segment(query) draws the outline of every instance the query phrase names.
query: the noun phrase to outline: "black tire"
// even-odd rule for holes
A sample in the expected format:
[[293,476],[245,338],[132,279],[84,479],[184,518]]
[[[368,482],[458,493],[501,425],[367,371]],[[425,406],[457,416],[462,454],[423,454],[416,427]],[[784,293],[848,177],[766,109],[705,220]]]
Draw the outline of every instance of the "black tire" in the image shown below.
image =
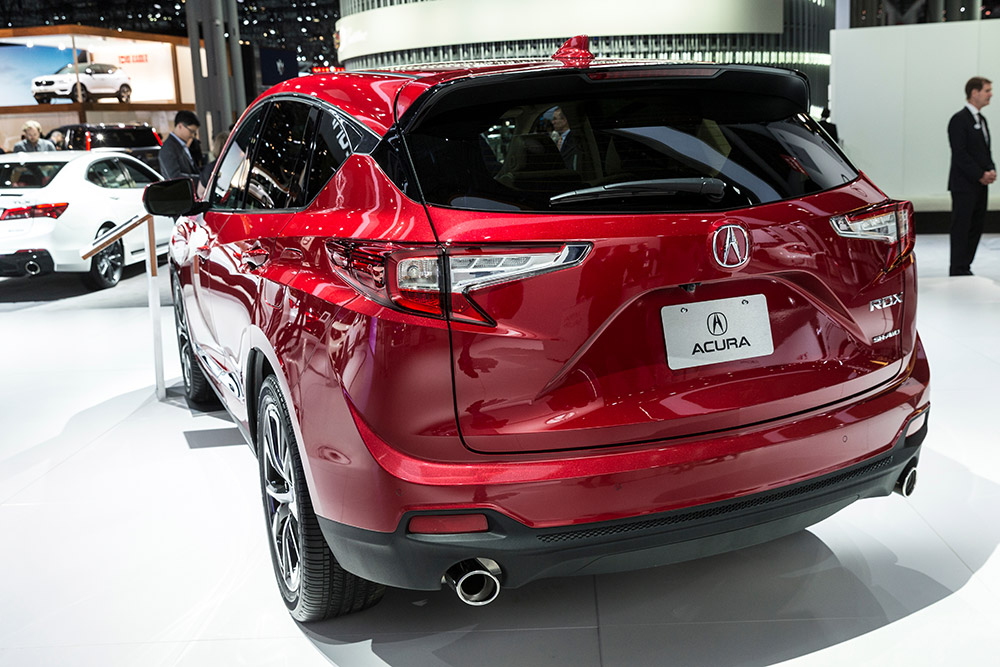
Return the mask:
[[285,604],[293,618],[301,622],[318,621],[364,610],[378,603],[384,595],[385,587],[347,572],[338,563],[326,543],[313,510],[287,408],[276,377],[268,376],[260,391],[257,406],[257,452],[262,496],[266,526],[275,576]]
[[34,97],[38,104],[48,104],[51,102],[51,98],[47,96],[42,95],[38,95]]
[[[80,277],[87,287],[96,290],[105,289],[116,286],[121,278],[124,265],[124,251],[122,242],[120,239],[92,257],[90,269]],[[106,232],[111,226],[106,226],[101,228],[97,235],[98,237]]]
[[82,102],[90,102],[94,100],[86,87],[81,84],[74,84],[70,94],[73,102],[77,102],[81,100],[81,96],[78,93],[78,87],[82,94]]
[[197,407],[216,407],[219,403],[218,398],[212,389],[195,355],[190,338],[182,292],[178,276],[172,270],[172,293],[175,327],[183,379],[185,396],[189,403]]
[[119,89],[117,94],[117,98],[120,103],[130,103],[131,89],[127,84],[123,84]]

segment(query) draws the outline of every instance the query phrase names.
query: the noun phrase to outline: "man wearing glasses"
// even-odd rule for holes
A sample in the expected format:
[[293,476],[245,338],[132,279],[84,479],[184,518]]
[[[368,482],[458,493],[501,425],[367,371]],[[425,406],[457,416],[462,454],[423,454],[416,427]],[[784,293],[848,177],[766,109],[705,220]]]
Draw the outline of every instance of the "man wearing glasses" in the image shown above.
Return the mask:
[[196,114],[186,110],[181,110],[175,115],[173,132],[164,141],[159,154],[160,171],[165,179],[184,178],[198,179],[200,174],[190,151],[189,147],[197,135],[200,122]]

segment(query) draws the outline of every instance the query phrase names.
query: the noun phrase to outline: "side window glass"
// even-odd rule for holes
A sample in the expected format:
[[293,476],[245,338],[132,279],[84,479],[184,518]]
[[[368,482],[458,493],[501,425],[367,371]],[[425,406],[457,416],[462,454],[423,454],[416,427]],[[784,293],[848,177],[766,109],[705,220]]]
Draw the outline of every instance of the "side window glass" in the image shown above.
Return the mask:
[[305,139],[298,163],[294,170],[293,180],[289,189],[288,208],[300,208],[306,206],[309,201],[307,187],[307,181],[313,148],[315,142],[316,130],[322,112],[317,107],[311,107],[304,135]]
[[264,114],[262,107],[237,128],[224,154],[220,159],[217,173],[211,189],[210,201],[213,209],[236,209],[241,207],[249,169],[249,162],[252,143],[257,134],[257,129]]
[[341,122],[333,113],[323,112],[319,116],[316,140],[316,147],[312,158],[308,180],[307,202],[314,199],[350,154],[350,139]]
[[117,165],[117,160],[102,160],[90,166],[87,173],[87,177],[90,182],[105,188],[116,189],[129,187],[127,178],[125,174]]
[[[301,170],[305,167],[300,159],[306,140],[306,130],[310,109],[309,105],[289,100],[281,100],[273,103],[260,134],[259,144],[247,182],[247,192],[244,209],[277,209],[286,208],[290,199],[297,200],[296,193],[291,191],[296,184],[301,183]],[[298,179],[295,170],[300,170]]]
[[120,159],[119,163],[131,180],[130,187],[138,187],[142,188],[149,184],[159,180],[153,172],[143,165]]

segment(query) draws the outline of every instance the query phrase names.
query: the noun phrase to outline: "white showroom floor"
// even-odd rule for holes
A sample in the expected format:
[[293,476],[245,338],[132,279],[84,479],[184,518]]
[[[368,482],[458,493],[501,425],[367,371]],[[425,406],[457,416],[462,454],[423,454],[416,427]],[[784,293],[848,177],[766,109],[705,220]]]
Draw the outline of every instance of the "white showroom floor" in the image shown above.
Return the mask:
[[985,237],[971,278],[947,278],[947,236],[920,236],[916,245],[920,263],[920,328],[932,365],[932,413],[915,496],[864,500],[811,529],[769,544],[689,563],[640,572],[545,581],[502,593],[494,604],[480,609],[463,606],[449,589],[433,593],[390,590],[379,607],[337,621],[301,627],[288,617],[273,581],[252,454],[225,415],[193,413],[178,394],[179,376],[166,281],[161,281],[169,400],[155,401],[145,276],[136,270],[115,290],[86,294],[72,277],[0,280],[0,666],[342,666],[587,666],[691,665],[718,667],[750,665],[1000,665],[1000,336],[1000,236]]

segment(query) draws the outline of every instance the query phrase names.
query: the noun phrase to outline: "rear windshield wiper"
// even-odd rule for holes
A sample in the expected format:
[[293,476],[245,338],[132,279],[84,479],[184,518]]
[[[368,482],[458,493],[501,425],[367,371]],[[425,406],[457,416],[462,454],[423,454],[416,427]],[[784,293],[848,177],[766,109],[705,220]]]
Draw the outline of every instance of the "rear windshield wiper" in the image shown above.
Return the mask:
[[725,182],[716,178],[678,178],[674,179],[659,179],[630,181],[569,191],[550,197],[549,204],[559,204],[606,198],[618,198],[624,196],[657,196],[684,193],[702,194],[714,201],[720,200],[724,194]]

